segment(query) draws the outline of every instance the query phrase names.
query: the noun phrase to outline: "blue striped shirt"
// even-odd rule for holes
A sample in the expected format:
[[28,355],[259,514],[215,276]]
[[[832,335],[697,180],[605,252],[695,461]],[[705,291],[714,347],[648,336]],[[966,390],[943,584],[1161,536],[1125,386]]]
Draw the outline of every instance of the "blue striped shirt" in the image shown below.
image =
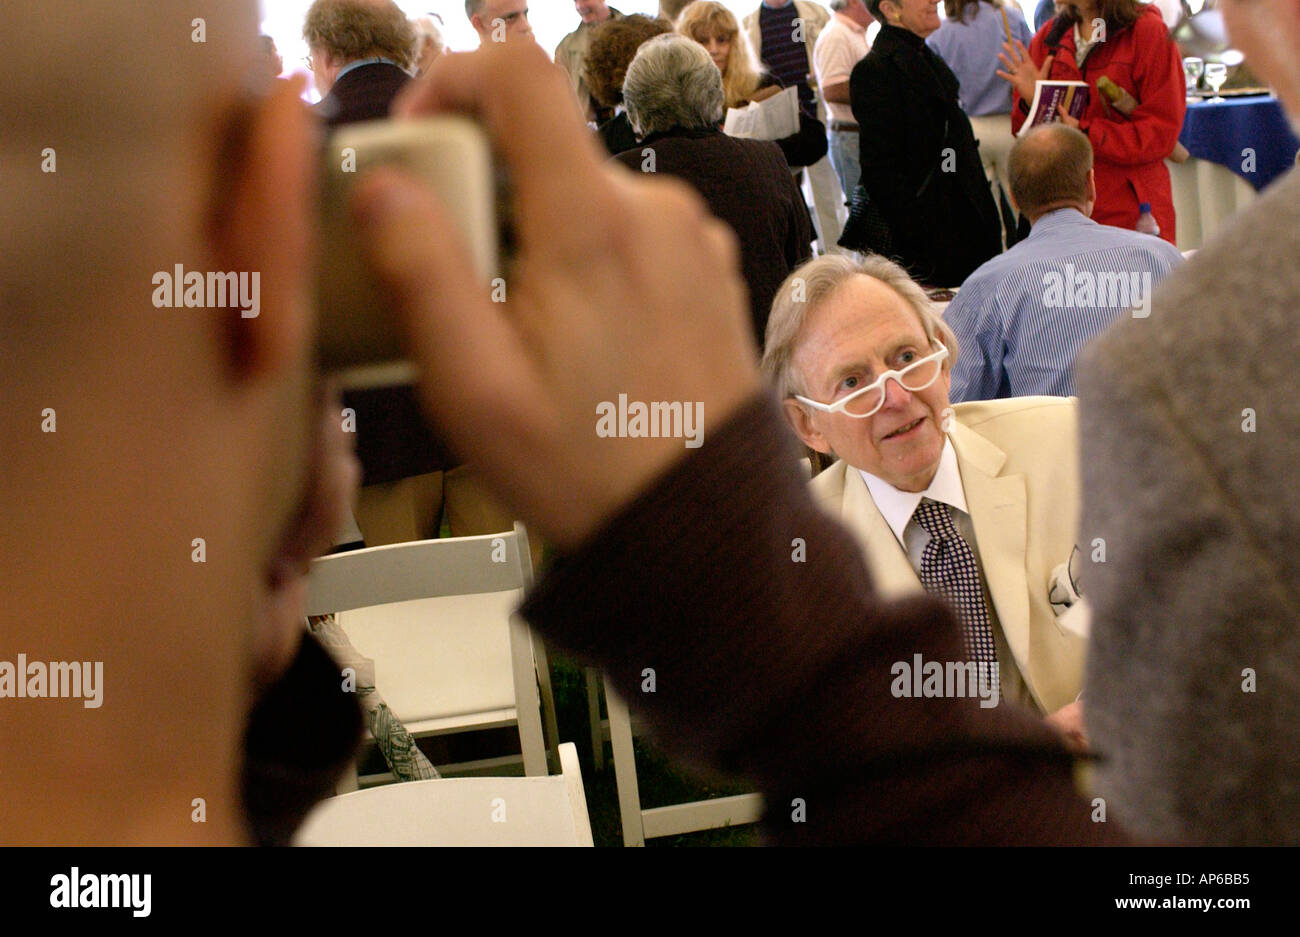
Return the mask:
[[1150,289],[1184,260],[1176,247],[1157,237],[1094,222],[1073,208],[1050,212],[1035,223],[1028,238],[973,271],[943,315],[956,334],[960,351],[952,371],[951,402],[1034,395],[1070,396],[1075,393],[1072,370],[1077,355],[1084,345],[1130,308],[1137,319],[1150,313]]

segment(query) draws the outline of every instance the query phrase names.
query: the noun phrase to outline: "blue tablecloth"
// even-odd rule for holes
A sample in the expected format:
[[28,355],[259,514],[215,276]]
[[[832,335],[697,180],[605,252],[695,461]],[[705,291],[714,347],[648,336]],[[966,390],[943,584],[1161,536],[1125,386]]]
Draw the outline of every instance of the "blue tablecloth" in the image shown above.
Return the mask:
[[[1261,190],[1293,166],[1300,141],[1292,132],[1280,103],[1271,94],[1251,97],[1232,98],[1219,102],[1201,101],[1188,104],[1180,140],[1193,156],[1225,166],[1243,178],[1257,190]],[[1248,149],[1254,152],[1253,172],[1249,158]]]

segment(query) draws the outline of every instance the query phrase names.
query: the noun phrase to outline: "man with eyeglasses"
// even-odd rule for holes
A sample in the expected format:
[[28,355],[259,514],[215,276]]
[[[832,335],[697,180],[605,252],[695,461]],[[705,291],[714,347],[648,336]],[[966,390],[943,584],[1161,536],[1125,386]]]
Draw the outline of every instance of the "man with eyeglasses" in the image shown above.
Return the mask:
[[858,261],[832,254],[797,269],[779,289],[768,328],[763,369],[777,387],[790,425],[809,448],[839,458],[812,482],[817,500],[857,536],[881,593],[891,597],[924,590],[950,601],[962,626],[966,658],[991,675],[996,695],[1044,713],[1075,748],[1085,747],[1080,692],[1086,642],[1083,607],[1077,602],[1067,611],[1052,600],[1066,595],[1067,566],[1074,544],[1078,494],[1075,401],[1041,397],[949,406],[948,389],[957,347],[953,333],[932,310],[927,297],[900,266],[877,256]]

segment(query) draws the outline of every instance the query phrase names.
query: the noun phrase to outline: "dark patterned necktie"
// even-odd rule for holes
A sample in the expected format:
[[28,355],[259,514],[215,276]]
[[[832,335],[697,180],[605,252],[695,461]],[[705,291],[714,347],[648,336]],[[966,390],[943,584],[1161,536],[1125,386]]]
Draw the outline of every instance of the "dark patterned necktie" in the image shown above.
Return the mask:
[[947,505],[923,498],[912,519],[931,536],[921,556],[920,580],[925,590],[946,600],[953,606],[961,623],[967,659],[981,665],[980,670],[988,673],[992,686],[998,685],[997,653],[988,609],[984,600],[978,565],[971,547],[956,529]]

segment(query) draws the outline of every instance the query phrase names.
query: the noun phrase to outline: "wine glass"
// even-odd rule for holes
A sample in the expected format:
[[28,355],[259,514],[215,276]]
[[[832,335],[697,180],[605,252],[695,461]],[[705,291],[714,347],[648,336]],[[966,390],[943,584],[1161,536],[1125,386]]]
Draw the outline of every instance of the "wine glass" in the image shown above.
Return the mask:
[[1205,80],[1215,94],[1211,101],[1219,102],[1224,100],[1219,94],[1220,89],[1227,79],[1227,66],[1222,63],[1207,63],[1205,67]]
[[1197,99],[1195,94],[1201,76],[1204,72],[1204,61],[1197,57],[1188,57],[1183,59],[1183,64],[1185,76],[1187,97],[1189,101]]

